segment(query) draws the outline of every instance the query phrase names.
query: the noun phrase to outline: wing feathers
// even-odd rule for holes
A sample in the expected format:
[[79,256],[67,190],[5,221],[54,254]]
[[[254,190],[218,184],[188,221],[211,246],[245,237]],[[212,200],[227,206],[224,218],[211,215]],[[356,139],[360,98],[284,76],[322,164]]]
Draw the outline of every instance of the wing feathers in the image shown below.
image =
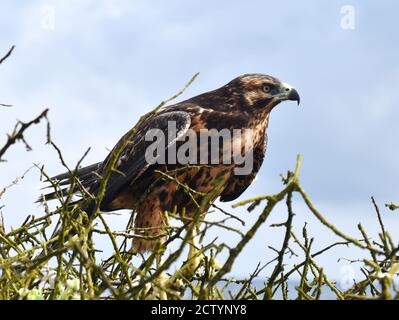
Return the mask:
[[[146,149],[153,141],[145,141],[145,135],[148,130],[153,129],[161,130],[168,138],[168,126],[169,122],[173,121],[176,128],[176,138],[171,140],[169,144],[166,146],[166,150],[170,147],[187,132],[191,124],[191,118],[188,112],[180,111],[169,111],[165,110],[155,114],[142,123],[138,124],[135,135],[127,145],[120,156],[116,170],[111,176],[106,189],[101,208],[105,208],[125,187],[134,181],[147,170],[150,165],[145,158],[145,153]],[[110,154],[104,161],[79,169],[74,173],[82,185],[95,195],[98,190],[99,184],[99,175],[101,176],[107,165],[112,153],[112,150]],[[69,173],[65,173],[54,176],[52,179],[57,181],[59,186],[69,186],[71,183],[71,177]],[[44,196],[44,200],[51,200],[56,198],[61,195],[65,196],[69,191],[68,187],[59,191],[50,193]],[[121,143],[124,143],[124,136],[117,144],[113,150],[119,147]],[[76,186],[74,192],[79,191]],[[37,201],[42,201],[42,198]]]

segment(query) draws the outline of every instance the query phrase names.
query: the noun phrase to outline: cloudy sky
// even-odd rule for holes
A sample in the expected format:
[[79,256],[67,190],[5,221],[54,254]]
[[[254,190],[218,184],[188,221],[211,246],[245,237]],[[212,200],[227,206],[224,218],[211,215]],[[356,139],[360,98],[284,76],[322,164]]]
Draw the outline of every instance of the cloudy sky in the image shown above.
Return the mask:
[[[371,234],[376,235],[378,228],[369,196],[374,195],[381,206],[386,202],[399,201],[399,150],[398,146],[399,130],[399,73],[397,32],[399,3],[392,1],[271,1],[261,0],[241,1],[115,0],[116,1],[0,1],[0,56],[15,43],[16,51],[0,68],[0,103],[14,104],[12,108],[0,108],[0,128],[5,142],[5,133],[11,131],[16,119],[29,120],[45,108],[49,108],[53,139],[63,151],[67,161],[72,167],[88,147],[93,147],[85,164],[102,160],[120,136],[135,124],[139,116],[179,90],[197,71],[201,75],[179,100],[219,87],[240,74],[253,72],[271,74],[296,87],[301,95],[302,102],[299,108],[293,103],[284,103],[273,111],[269,131],[269,145],[266,159],[257,180],[240,199],[277,192],[282,187],[279,175],[294,167],[296,155],[300,152],[303,156],[302,183],[314,202],[330,221],[352,235],[358,237],[357,223],[362,221]],[[44,164],[48,172],[55,174],[63,170],[53,150],[45,144],[45,127],[37,126],[29,131],[28,138],[35,151],[26,153],[21,144],[7,153],[8,163],[1,163],[0,186],[5,186],[35,163]],[[0,200],[1,210],[8,227],[19,225],[28,214],[38,214],[41,210],[33,203],[42,186],[38,181],[38,172],[33,170]],[[251,243],[234,271],[235,275],[246,275],[255,268],[259,260],[268,261],[274,256],[267,246],[281,243],[281,233],[265,226]],[[332,233],[317,223],[297,198],[295,224],[298,231],[306,220],[317,249],[336,240]],[[318,261],[337,278],[346,270],[345,261],[337,262],[338,257],[350,257],[355,251],[341,248]],[[383,209],[383,216],[392,232],[399,227],[399,216]],[[287,216],[282,206],[270,218],[270,223],[283,221]],[[259,213],[238,212],[249,227]],[[116,218],[115,228],[123,225],[128,218],[128,214]]]

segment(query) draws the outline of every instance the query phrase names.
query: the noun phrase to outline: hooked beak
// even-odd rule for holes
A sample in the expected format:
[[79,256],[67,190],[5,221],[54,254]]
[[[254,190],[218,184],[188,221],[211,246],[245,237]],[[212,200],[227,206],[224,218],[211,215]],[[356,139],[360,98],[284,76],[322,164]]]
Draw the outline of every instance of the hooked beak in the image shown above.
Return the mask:
[[288,100],[293,101],[297,101],[298,106],[300,103],[300,97],[298,92],[295,88],[290,85],[286,83],[282,83],[280,94],[278,96],[281,101]]

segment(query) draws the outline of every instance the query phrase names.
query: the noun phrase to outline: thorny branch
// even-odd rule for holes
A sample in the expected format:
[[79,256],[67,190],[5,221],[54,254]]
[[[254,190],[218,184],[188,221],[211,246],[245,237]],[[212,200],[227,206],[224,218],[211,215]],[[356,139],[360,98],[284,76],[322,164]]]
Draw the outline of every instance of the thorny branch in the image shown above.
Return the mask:
[[15,48],[15,46],[13,45],[6,54],[6,55],[1,58],[0,60],[0,64],[2,64],[8,57],[9,59],[9,57],[12,53]]
[[[9,50],[4,57],[0,58],[0,64],[2,64],[12,53],[15,47],[14,44]],[[10,107],[13,105],[0,103],[0,106],[5,107]]]
[[21,141],[24,143],[27,150],[28,152],[32,149],[25,139],[24,134],[25,130],[32,126],[33,125],[37,124],[43,119],[47,119],[47,117],[48,109],[45,109],[42,113],[32,120],[28,122],[24,122],[18,121],[14,128],[13,132],[12,133],[8,135],[7,141],[4,146],[0,149],[0,162],[5,160],[2,159],[2,158],[6,151],[14,144],[19,141]]
[[[127,243],[136,237],[146,237],[135,233],[132,227],[133,214],[125,230],[113,231],[99,208],[107,183],[124,145],[114,150],[103,177],[99,193],[90,196],[85,189],[80,191],[96,203],[96,216],[89,218],[77,205],[73,205],[72,191],[65,195],[59,194],[60,207],[53,210],[45,202],[42,215],[28,216],[20,227],[6,230],[3,219],[0,219],[0,299],[183,299],[189,297],[193,299],[276,299],[280,289],[283,300],[292,298],[288,284],[296,275],[300,280],[294,291],[298,299],[320,299],[324,290],[329,290],[339,299],[398,299],[399,291],[394,281],[399,269],[397,255],[399,251],[383,221],[382,214],[374,198],[372,199],[381,231],[378,239],[372,239],[359,223],[360,239],[345,234],[335,226],[318,210],[302,187],[299,176],[302,157],[298,156],[295,170],[283,178],[284,185],[281,191],[272,195],[264,195],[238,203],[234,207],[247,205],[248,211],[254,211],[258,207],[263,207],[253,225],[246,229],[243,219],[213,204],[212,210],[218,210],[226,217],[219,221],[211,221],[204,213],[225,181],[219,180],[212,193],[204,196],[202,201],[198,203],[198,212],[192,217],[184,216],[184,208],[176,208],[175,212],[163,213],[170,224],[164,229],[168,239],[163,243],[159,240],[155,249],[151,254],[143,256],[130,254]],[[284,223],[272,226],[283,227],[285,231],[280,250],[272,249],[276,257],[266,264],[259,263],[253,272],[248,271],[248,278],[235,280],[228,276],[234,269],[237,259],[249,246],[254,237],[279,203],[285,201],[288,215]],[[328,276],[317,260],[323,254],[339,246],[351,246],[367,252],[371,258],[360,260],[365,279],[355,282],[352,288],[344,291]],[[320,250],[315,251],[317,237],[310,237],[306,225],[302,230],[302,239],[295,234],[294,194],[303,200],[309,212],[339,240]],[[24,137],[25,129],[47,118],[47,109],[28,123],[19,122],[5,144],[0,150],[0,159],[10,147],[18,141],[22,141],[28,146]],[[38,254],[56,239],[47,239],[54,220],[59,217],[64,243],[61,247]],[[71,174],[73,188],[81,189],[81,183],[74,174],[87,153],[80,160],[73,171],[66,163],[60,149],[51,141],[48,123],[47,140],[55,149],[59,160]],[[219,237],[208,241],[206,236],[212,230],[222,228],[238,237],[237,243],[228,243]],[[106,258],[95,242],[99,236],[112,247],[112,255]],[[256,280],[267,275],[267,280],[263,286],[257,285]],[[43,176],[51,183],[49,176],[42,167],[37,167]],[[69,229],[75,229],[77,236],[66,237]],[[182,192],[194,193],[188,186],[181,186]],[[136,133],[133,129],[127,136],[126,142]],[[8,187],[2,187],[0,196],[9,191]],[[161,103],[153,112],[168,103],[169,99]],[[52,183],[54,190],[59,191],[59,185]],[[167,172],[162,177],[173,179]],[[392,203],[389,208],[393,210],[398,207]],[[231,285],[239,286],[233,293]],[[267,232],[262,238],[268,242]],[[223,254],[228,258],[218,261]],[[230,222],[240,225],[236,229]],[[175,246],[173,251],[169,250],[171,245]],[[181,261],[187,251],[187,257]]]

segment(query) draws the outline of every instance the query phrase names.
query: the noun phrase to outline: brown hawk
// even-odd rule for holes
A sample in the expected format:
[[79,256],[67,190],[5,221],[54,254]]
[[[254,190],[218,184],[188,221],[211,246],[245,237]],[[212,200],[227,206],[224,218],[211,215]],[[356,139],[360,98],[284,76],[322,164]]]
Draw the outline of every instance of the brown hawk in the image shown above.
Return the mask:
[[[271,110],[282,101],[289,100],[300,102],[299,94],[293,87],[271,76],[260,74],[247,74],[238,77],[220,88],[194,97],[184,101],[161,109],[136,125],[135,133],[123,150],[116,164],[116,169],[111,175],[105,190],[105,194],[99,207],[104,212],[122,209],[132,209],[137,213],[134,224],[136,234],[150,237],[146,239],[140,237],[133,240],[133,251],[142,252],[152,249],[155,243],[153,239],[162,234],[165,223],[162,212],[183,211],[189,216],[196,211],[203,198],[212,193],[212,196],[203,210],[207,210],[210,203],[220,196],[220,201],[231,201],[240,196],[253,181],[264,159],[267,140],[267,129]],[[153,142],[146,139],[146,133],[150,130],[155,129],[169,137],[170,122],[174,123],[176,133],[174,138],[168,140],[164,152],[177,154],[178,147],[183,144],[188,132],[199,134],[205,130],[214,129],[219,132],[226,129],[231,132],[236,129],[251,130],[251,135],[240,139],[249,139],[251,143],[252,162],[250,172],[238,175],[233,170],[239,165],[233,161],[220,163],[179,163],[167,157],[164,163],[157,162],[149,163],[145,152]],[[94,195],[98,192],[101,177],[111,157],[112,151],[104,161],[80,169],[74,174],[79,178],[81,185]],[[65,173],[52,178],[67,187],[61,191],[65,194],[79,191],[67,188],[71,181],[70,174]],[[197,160],[206,149],[211,152],[209,146],[204,146],[204,141],[197,137],[194,141],[196,153],[192,159]],[[93,210],[95,203],[93,201],[83,209],[89,214]],[[46,195],[43,199],[50,200],[56,198],[58,193],[54,192]],[[225,154],[223,147],[219,146],[218,155]],[[223,185],[215,191],[216,185],[223,179]],[[114,148],[118,148],[124,140],[123,137]],[[230,152],[230,158],[234,157],[234,152]]]

